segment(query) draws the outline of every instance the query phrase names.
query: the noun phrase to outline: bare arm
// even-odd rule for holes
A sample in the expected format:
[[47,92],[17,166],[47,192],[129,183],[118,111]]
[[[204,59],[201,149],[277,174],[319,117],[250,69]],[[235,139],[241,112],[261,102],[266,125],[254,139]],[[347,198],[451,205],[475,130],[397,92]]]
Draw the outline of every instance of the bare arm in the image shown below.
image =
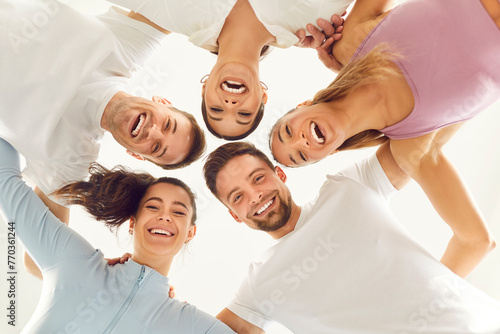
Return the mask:
[[460,125],[454,125],[424,136],[411,139],[391,141],[391,150],[396,161],[403,170],[419,183],[440,216],[452,229],[453,235],[443,256],[440,261],[461,277],[467,276],[496,244],[489,230],[487,225],[475,204],[465,185],[452,165],[443,154],[442,147],[456,131]]
[[235,314],[226,308],[219,313],[216,318],[220,320],[230,327],[231,329],[240,334],[261,334],[266,333],[262,329],[246,321]]
[[138,21],[145,23],[158,30],[163,33],[167,35],[171,33],[171,32],[167,30],[162,28],[142,15],[131,10],[127,16]]
[[[35,187],[34,191],[43,202],[57,218],[67,225],[69,224],[69,217],[70,209],[56,203],[51,200],[37,187]],[[24,264],[27,272],[36,277],[40,279],[43,279],[41,271],[29,255],[25,251],[24,256]]]

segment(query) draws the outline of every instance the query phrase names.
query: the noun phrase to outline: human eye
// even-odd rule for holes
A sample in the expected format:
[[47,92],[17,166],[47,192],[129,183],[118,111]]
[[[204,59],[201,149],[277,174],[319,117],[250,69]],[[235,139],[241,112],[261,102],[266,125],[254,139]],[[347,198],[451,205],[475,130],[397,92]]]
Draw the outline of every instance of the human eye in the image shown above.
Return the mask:
[[307,160],[303,153],[299,151],[299,154],[301,158],[305,163]]
[[152,205],[149,205],[145,207],[151,210],[156,210],[160,209],[156,206]]
[[238,112],[238,116],[239,115],[243,117],[248,117],[252,115],[251,113],[247,112]]
[[289,126],[287,125],[285,125],[285,130],[288,136],[290,137],[292,136],[291,134],[291,130]]
[[233,199],[233,203],[235,203],[239,201],[240,200],[242,196],[241,194],[236,194],[238,195],[235,195]]
[[256,175],[254,182],[257,183],[263,180],[264,176],[265,175],[258,175],[257,177]]
[[165,130],[168,130],[170,128],[171,122],[169,118],[165,126]]
[[216,107],[212,107],[210,108],[213,112],[218,113],[220,113],[224,110]]
[[158,143],[156,143],[153,147],[152,152],[153,154],[158,152],[160,148],[160,144]]
[[183,211],[174,210],[173,213],[180,216],[186,216],[186,213]]

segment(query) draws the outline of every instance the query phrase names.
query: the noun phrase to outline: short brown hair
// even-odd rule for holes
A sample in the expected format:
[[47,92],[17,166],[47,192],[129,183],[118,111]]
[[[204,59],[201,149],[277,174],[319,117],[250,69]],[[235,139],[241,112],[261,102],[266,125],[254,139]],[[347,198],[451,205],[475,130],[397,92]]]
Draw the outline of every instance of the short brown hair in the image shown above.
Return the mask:
[[266,163],[270,168],[274,170],[274,165],[264,153],[258,149],[253,144],[246,142],[233,142],[222,145],[208,155],[207,160],[203,168],[206,185],[215,196],[219,198],[216,187],[216,179],[219,172],[232,158],[247,154],[257,158]]
[[148,159],[147,160],[153,163],[166,170],[170,170],[182,168],[187,166],[197,160],[202,156],[206,149],[206,141],[205,136],[203,131],[196,120],[193,115],[187,112],[178,109],[174,107],[169,107],[185,115],[191,123],[192,127],[193,143],[185,159],[178,163],[174,164],[160,164]]
[[221,135],[214,130],[209,123],[207,117],[207,113],[205,99],[202,95],[202,101],[201,108],[203,119],[207,128],[211,134],[220,139],[231,141],[241,140],[241,139],[245,138],[253,132],[257,128],[261,121],[263,117],[265,106],[262,102],[252,125],[250,129],[246,132],[240,135],[234,136],[225,136]]

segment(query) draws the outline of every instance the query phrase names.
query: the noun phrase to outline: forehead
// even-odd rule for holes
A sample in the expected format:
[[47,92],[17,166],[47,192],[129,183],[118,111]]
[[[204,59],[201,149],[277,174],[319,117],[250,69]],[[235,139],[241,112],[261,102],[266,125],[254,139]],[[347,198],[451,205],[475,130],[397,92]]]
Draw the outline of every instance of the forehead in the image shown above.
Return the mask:
[[184,189],[179,186],[167,183],[158,183],[149,187],[146,192],[141,201],[143,205],[148,199],[155,198],[161,199],[162,202],[167,205],[176,202],[180,202],[185,204],[189,209],[191,206],[191,200],[189,195]]
[[267,163],[254,156],[246,154],[231,159],[226,164],[219,172],[216,179],[216,185],[218,194],[222,196],[231,189],[247,181],[249,175],[258,169],[264,170],[270,172],[274,172]]

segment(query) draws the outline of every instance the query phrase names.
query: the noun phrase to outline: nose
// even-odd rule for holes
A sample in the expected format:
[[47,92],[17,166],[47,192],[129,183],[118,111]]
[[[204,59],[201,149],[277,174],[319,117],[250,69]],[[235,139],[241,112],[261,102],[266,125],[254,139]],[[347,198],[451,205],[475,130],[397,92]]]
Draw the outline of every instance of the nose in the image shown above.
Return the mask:
[[149,130],[148,133],[147,139],[151,139],[156,140],[161,139],[163,136],[163,134],[160,128],[155,124],[153,124]]
[[303,131],[300,131],[294,139],[292,139],[293,143],[293,146],[306,147],[307,149],[310,145]]
[[230,99],[226,98],[225,100],[224,98],[224,102],[227,104],[229,104],[233,105],[238,104],[239,101],[238,101],[234,99]]
[[252,204],[259,203],[261,200],[263,196],[263,195],[262,191],[258,190],[253,190],[251,193],[251,202]]
[[157,217],[157,220],[162,221],[170,222],[171,220],[171,219],[170,215],[166,214],[162,214]]

